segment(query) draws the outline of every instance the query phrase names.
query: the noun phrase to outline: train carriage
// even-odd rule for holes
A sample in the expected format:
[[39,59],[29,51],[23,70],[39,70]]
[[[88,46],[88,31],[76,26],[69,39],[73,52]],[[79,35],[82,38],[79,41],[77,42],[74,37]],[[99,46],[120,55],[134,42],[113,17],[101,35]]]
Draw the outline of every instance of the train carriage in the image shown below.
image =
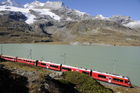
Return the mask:
[[42,61],[40,61],[36,60],[38,61],[37,66],[44,67],[42,68],[47,68],[47,66],[48,66],[50,62]]
[[62,72],[67,71],[78,71],[80,70],[76,67],[66,65],[62,65],[61,70]]
[[111,83],[120,85],[128,87],[132,86],[130,82],[128,77],[120,76],[110,75],[111,79]]
[[13,61],[14,62],[16,57],[4,55],[1,55],[1,59],[2,58],[5,60],[9,61]]
[[46,68],[57,71],[61,71],[61,68],[62,64],[58,64],[49,62],[48,63],[46,66]]
[[22,58],[16,58],[16,62],[29,64],[32,65],[36,64],[35,63],[35,60],[28,59]]
[[128,77],[127,77],[116,75],[111,74],[107,73],[100,72],[96,71],[92,71],[92,77],[95,79],[106,82],[120,85],[128,87],[131,87],[132,86],[130,82]]
[[85,68],[80,68],[79,71],[81,73],[87,74],[87,75],[91,76],[92,74],[92,70],[84,69]]

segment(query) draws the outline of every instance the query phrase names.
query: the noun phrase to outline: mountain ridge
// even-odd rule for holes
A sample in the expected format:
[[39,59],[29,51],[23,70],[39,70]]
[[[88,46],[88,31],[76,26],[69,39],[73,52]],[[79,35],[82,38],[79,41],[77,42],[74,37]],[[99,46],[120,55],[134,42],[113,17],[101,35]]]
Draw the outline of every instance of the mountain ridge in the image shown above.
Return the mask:
[[[46,42],[50,41],[59,42],[77,42],[103,43],[111,43],[111,44],[128,42],[129,43],[133,43],[133,42],[137,44],[140,40],[139,35],[140,37],[140,30],[134,27],[137,25],[136,27],[140,27],[139,26],[139,21],[135,21],[130,18],[132,17],[126,16],[119,16],[105,17],[102,15],[92,16],[84,12],[81,12],[78,10],[68,8],[63,2],[55,1],[48,1],[44,3],[37,1],[35,1],[24,5],[24,7],[18,7],[13,5],[15,4],[7,5],[0,5],[0,10],[1,20],[7,16],[6,20],[1,21],[0,24],[3,24],[7,23],[7,27],[3,29],[2,30],[1,28],[2,34],[5,31],[12,34],[13,37],[13,33],[9,32],[12,31],[7,29],[7,28],[12,27],[14,23],[22,24],[22,25],[18,28],[26,30],[22,32],[26,32],[35,36],[35,37],[38,36],[35,40],[31,39],[28,41],[33,42]],[[15,33],[19,33],[20,31],[21,30],[14,29]],[[29,38],[25,35],[23,38],[27,39],[25,41],[27,42]],[[10,13],[11,11],[14,17],[15,16],[17,17],[15,18],[10,16],[12,16]],[[11,20],[15,20],[13,21],[11,23]],[[27,26],[22,26],[23,24]],[[8,0],[6,1],[10,1],[12,0]],[[1,35],[2,39],[3,35]],[[6,29],[8,30],[3,30]],[[2,25],[1,26],[2,29]]]
[[[29,11],[29,10],[35,10],[35,9],[37,10],[37,9],[39,10],[39,9],[47,9],[46,11],[43,11],[43,12],[46,12],[47,10],[50,10],[50,12],[54,13],[55,14],[54,9],[55,11],[59,11],[60,12],[60,11],[65,11],[66,10],[66,11],[70,11],[68,13],[75,13],[76,15],[79,15],[79,16],[84,16],[84,15],[90,17],[90,18],[88,18],[89,19],[109,20],[109,21],[113,21],[123,25],[131,28],[131,27],[136,27],[135,25],[139,25],[139,23],[140,21],[137,20],[136,21],[131,19],[131,17],[128,16],[120,16],[119,15],[117,16],[117,15],[116,16],[112,16],[112,17],[105,17],[103,15],[100,14],[95,16],[92,16],[84,12],[82,12],[78,10],[68,8],[62,1],[47,1],[43,3],[39,1],[36,0],[30,3],[28,3],[24,5],[19,4],[14,1],[14,0],[5,0],[5,2],[3,1],[0,3],[0,6],[5,6],[4,8],[5,8],[6,11],[6,6],[7,6],[7,12],[9,10],[9,11],[16,11],[13,9],[10,10],[10,7],[17,7],[18,8],[19,7],[19,9],[17,9],[18,11],[23,12],[24,11],[25,12],[25,11]],[[64,19],[67,19],[68,21],[74,21],[75,19],[74,20],[72,18],[68,17]],[[131,25],[132,24],[132,22],[135,22],[135,24]],[[86,17],[85,19],[83,18],[84,20],[87,19]],[[40,10],[39,12],[41,12]],[[34,17],[34,19],[36,18]],[[31,23],[33,23],[32,21]],[[29,22],[28,24],[30,24]],[[60,11],[59,11],[60,8]],[[44,14],[47,15],[47,14]],[[49,14],[48,15],[50,16]],[[21,9],[21,8],[23,8]],[[22,11],[22,10],[24,10]],[[30,13],[28,12],[28,13]],[[55,16],[53,15],[53,16]],[[8,7],[9,6],[9,7]],[[2,8],[2,7],[1,7]],[[57,15],[56,15],[57,16]],[[51,17],[52,17],[52,16]],[[66,16],[65,16],[66,17]],[[59,19],[60,19],[60,18]],[[131,23],[130,22],[131,22]],[[130,24],[129,24],[130,23]],[[134,26],[133,26],[134,25]]]

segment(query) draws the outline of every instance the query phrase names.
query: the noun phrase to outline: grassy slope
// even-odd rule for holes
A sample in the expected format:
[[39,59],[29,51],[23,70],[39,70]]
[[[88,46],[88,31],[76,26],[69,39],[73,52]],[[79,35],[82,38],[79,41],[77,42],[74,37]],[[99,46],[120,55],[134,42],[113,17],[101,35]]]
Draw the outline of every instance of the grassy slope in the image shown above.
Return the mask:
[[63,78],[65,79],[63,80],[59,80],[62,82],[66,83],[70,82],[68,83],[74,85],[76,89],[82,93],[112,93],[114,92],[110,89],[106,88],[98,82],[92,78],[84,74],[82,74],[78,72],[65,72]]
[[83,35],[80,35],[82,36],[76,38],[76,41],[83,42],[97,43],[101,44],[99,43],[104,44],[119,45],[132,46],[140,46],[140,36],[132,35],[127,35],[123,33],[117,32],[110,30],[104,30],[106,29],[103,30],[99,33],[93,33],[89,32]]

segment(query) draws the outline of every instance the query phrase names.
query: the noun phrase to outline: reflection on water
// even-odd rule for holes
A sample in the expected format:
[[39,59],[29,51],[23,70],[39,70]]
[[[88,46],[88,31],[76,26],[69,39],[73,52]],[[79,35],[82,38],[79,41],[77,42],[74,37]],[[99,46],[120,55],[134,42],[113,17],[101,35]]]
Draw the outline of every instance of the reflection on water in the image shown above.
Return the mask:
[[1,44],[1,53],[6,54],[4,55],[9,55],[22,57],[36,59],[50,61],[57,63],[65,64],[75,66],[87,68],[92,69],[94,69],[105,72],[109,72],[122,75],[129,76],[133,84],[140,86],[140,79],[139,81],[140,74],[139,69],[140,71],[140,47],[131,47],[105,46],[80,46],[62,45],[56,45],[38,44]]

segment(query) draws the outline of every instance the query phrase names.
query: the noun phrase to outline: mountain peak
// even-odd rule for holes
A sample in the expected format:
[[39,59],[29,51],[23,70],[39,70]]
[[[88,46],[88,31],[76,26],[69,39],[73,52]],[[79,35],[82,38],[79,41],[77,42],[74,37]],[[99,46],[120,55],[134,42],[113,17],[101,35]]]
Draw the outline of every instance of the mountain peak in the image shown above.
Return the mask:
[[104,15],[98,14],[100,15],[96,15],[95,18],[98,19],[103,20],[107,20],[109,18],[107,17],[102,16]]
[[60,1],[52,1],[54,2],[50,1],[47,1],[45,4],[46,7],[58,9],[59,8],[65,7],[64,3]]
[[63,2],[59,1],[48,1],[44,3],[40,2],[37,0],[36,0],[32,2],[24,5],[25,8],[46,8],[57,9],[65,7]]
[[34,8],[43,7],[44,5],[44,3],[42,3],[37,0],[34,1],[30,3],[25,4],[24,7],[25,8]]
[[116,22],[120,24],[126,24],[133,21],[130,16],[122,16],[118,15],[120,16],[117,15],[115,16],[113,16],[110,18],[111,20]]

